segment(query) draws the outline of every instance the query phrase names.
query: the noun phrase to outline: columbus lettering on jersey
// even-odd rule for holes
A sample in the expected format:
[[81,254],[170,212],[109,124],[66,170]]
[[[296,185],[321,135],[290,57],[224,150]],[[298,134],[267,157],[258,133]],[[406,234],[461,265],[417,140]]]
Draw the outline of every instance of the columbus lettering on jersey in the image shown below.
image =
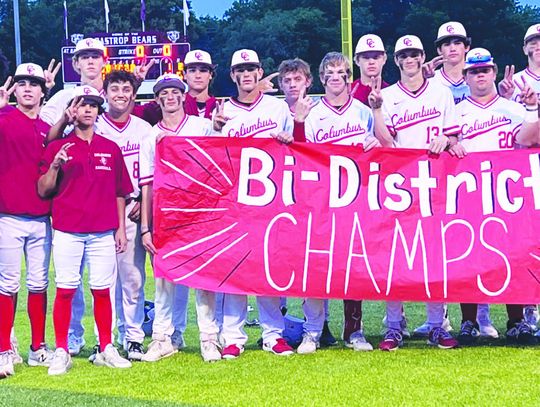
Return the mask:
[[484,133],[491,131],[499,127],[504,126],[511,123],[511,120],[504,116],[497,116],[493,115],[487,120],[480,120],[476,119],[471,125],[466,123],[462,125],[461,130],[462,134],[464,138],[472,138]]
[[400,130],[408,127],[413,126],[424,121],[439,117],[441,113],[436,107],[430,108],[422,106],[420,111],[412,113],[407,110],[404,111],[402,115],[396,114],[392,115],[392,123],[395,129],[399,131]]
[[266,120],[262,120],[258,118],[256,123],[249,125],[245,125],[243,122],[238,129],[230,128],[227,133],[228,137],[252,137],[259,133],[278,128],[277,127],[277,123],[270,118]]
[[361,125],[352,125],[347,122],[344,128],[336,129],[332,125],[328,131],[321,129],[318,130],[315,137],[318,142],[323,142],[327,141],[332,142],[333,139],[337,139],[350,137],[358,135],[362,135],[366,133],[366,129]]

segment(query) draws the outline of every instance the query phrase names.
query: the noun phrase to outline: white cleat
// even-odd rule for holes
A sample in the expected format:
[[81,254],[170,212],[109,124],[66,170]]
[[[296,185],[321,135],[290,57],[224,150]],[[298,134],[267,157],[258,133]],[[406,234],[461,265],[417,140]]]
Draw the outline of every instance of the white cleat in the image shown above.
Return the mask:
[[317,349],[320,346],[318,341],[312,335],[308,333],[304,333],[302,342],[301,343],[297,349],[297,353],[300,354],[308,354],[315,353]]
[[350,341],[345,344],[347,347],[351,348],[355,351],[372,351],[373,347],[366,339],[362,331],[361,330],[353,332],[350,337]]
[[154,362],[166,357],[172,356],[174,354],[178,352],[178,349],[174,347],[169,336],[162,340],[153,340],[149,345],[146,352],[143,356],[141,360],[145,362]]
[[53,358],[54,352],[47,347],[46,344],[42,344],[35,352],[30,348],[27,361],[29,366],[33,367],[42,366],[49,367],[51,362]]
[[112,368],[129,368],[133,366],[130,361],[120,356],[118,351],[112,344],[108,344],[103,352],[98,352],[94,361],[93,364],[97,366],[104,366]]
[[11,350],[0,353],[0,379],[9,377],[10,376],[14,375],[13,350]]
[[72,363],[71,357],[67,351],[62,348],[57,348],[54,353],[48,369],[48,375],[61,375],[67,373],[67,371],[71,369]]
[[222,355],[219,349],[219,346],[216,340],[203,340],[200,342],[201,356],[205,362],[214,362],[218,361],[222,359]]

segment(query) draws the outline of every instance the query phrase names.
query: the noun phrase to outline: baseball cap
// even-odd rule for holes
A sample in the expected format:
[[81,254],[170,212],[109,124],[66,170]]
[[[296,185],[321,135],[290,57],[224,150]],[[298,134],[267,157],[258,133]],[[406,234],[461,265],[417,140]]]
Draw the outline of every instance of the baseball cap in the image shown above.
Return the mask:
[[466,54],[464,70],[467,70],[471,68],[490,67],[494,67],[495,65],[493,58],[488,50],[483,48],[474,48]]
[[184,60],[184,66],[188,67],[187,66],[191,64],[207,65],[213,69],[215,69],[216,65],[212,64],[212,60],[210,55],[208,52],[201,50],[192,50],[187,53]]
[[87,51],[97,51],[104,55],[105,52],[105,48],[103,44],[99,39],[93,38],[86,38],[77,42],[75,49],[74,56],[76,56],[82,52]]
[[231,69],[238,65],[244,65],[248,64],[260,66],[261,65],[257,54],[255,51],[247,49],[241,49],[236,51],[235,51],[232,57],[231,64]]
[[357,43],[355,51],[355,54],[359,54],[359,53],[376,51],[385,52],[384,46],[381,38],[374,34],[368,34],[361,36]]
[[534,37],[539,36],[540,36],[540,24],[534,24],[528,28],[524,37],[524,43],[526,43]]
[[401,51],[409,49],[414,49],[424,51],[423,45],[421,41],[417,36],[411,35],[406,35],[399,38],[396,43],[394,53],[396,54]]
[[158,77],[154,86],[153,89],[154,94],[156,95],[162,90],[168,88],[176,88],[180,90],[184,93],[188,91],[188,86],[178,75],[170,73],[166,73]]
[[37,81],[43,84],[46,82],[44,74],[42,67],[36,64],[32,63],[23,63],[18,65],[13,79],[16,81],[23,79],[32,79]]
[[434,44],[438,45],[446,39],[449,38],[461,38],[468,41],[467,33],[464,27],[461,23],[452,21],[442,24],[439,28],[437,38]]
[[87,85],[83,85],[81,86],[75,87],[73,96],[74,98],[81,97],[86,100],[92,101],[100,105],[104,104],[104,99],[100,95],[100,94],[94,87]]

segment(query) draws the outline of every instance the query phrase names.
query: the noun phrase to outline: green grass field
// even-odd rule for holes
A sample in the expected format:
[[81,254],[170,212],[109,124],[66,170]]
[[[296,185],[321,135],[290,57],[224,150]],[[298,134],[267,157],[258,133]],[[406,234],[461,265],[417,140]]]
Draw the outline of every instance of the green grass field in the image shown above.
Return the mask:
[[[423,340],[409,340],[405,347],[394,353],[373,352],[357,353],[342,346],[319,350],[315,355],[275,356],[257,349],[256,342],[260,335],[260,328],[247,328],[250,339],[245,353],[237,360],[206,364],[200,359],[193,295],[190,296],[189,326],[186,333],[187,349],[167,359],[151,364],[138,363],[126,371],[95,367],[86,360],[94,342],[91,316],[85,317],[87,347],[74,361],[74,367],[68,374],[58,377],[49,377],[45,368],[16,367],[16,376],[0,381],[0,406],[167,406],[190,405],[218,406],[291,405],[376,405],[463,405],[492,406],[496,405],[529,406],[540,405],[540,347],[526,349],[504,346],[504,340],[485,343],[477,347],[445,351],[427,346]],[[383,309],[382,303],[366,302],[364,315],[365,331],[374,346],[379,342]],[[30,338],[26,306],[26,293],[21,291],[15,325],[22,355],[25,359]],[[406,310],[411,328],[423,322],[425,305],[408,303]],[[342,301],[331,301],[331,328],[336,336],[341,332]],[[501,329],[505,326],[505,311],[503,306],[493,306],[492,313],[496,326]],[[450,312],[453,328],[458,329],[459,308],[451,304]],[[290,310],[294,315],[301,316],[301,300],[291,300]],[[52,317],[48,317],[47,342],[53,346]],[[147,292],[152,298],[153,286],[149,277]],[[50,289],[49,308],[53,305],[53,289]]]

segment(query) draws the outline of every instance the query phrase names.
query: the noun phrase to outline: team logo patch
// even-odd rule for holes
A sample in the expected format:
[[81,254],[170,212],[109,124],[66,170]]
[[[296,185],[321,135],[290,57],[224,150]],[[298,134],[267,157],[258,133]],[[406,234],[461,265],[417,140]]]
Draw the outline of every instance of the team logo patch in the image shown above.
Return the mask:
[[27,69],[28,74],[33,76],[35,72],[35,68],[31,65],[29,65],[28,64]]
[[369,48],[374,48],[375,46],[374,40],[370,38],[368,38],[366,42],[366,43]]
[[91,89],[88,87],[84,87],[83,89],[83,93],[86,95],[88,95],[92,93]]
[[194,55],[195,57],[198,61],[202,61],[202,55],[201,53],[197,51]]
[[407,38],[405,38],[404,37],[403,42],[406,46],[412,46],[412,42],[411,39]]
[[177,42],[180,37],[180,32],[175,30],[171,30],[173,31],[167,31],[167,37],[170,41],[174,43]]
[[72,43],[75,44],[82,40],[84,37],[84,35],[79,33],[74,33],[76,34],[72,34],[70,38]]
[[105,157],[101,157],[100,159],[100,163],[104,166],[108,165],[107,164],[107,159]]
[[244,51],[243,53],[242,51],[240,55],[241,57],[244,61],[248,61],[250,60],[249,55],[248,53]]
[[453,34],[455,31],[454,27],[450,25],[448,25],[446,29],[449,34]]
[[85,40],[85,42],[88,47],[91,47],[93,44],[93,39],[89,38]]

